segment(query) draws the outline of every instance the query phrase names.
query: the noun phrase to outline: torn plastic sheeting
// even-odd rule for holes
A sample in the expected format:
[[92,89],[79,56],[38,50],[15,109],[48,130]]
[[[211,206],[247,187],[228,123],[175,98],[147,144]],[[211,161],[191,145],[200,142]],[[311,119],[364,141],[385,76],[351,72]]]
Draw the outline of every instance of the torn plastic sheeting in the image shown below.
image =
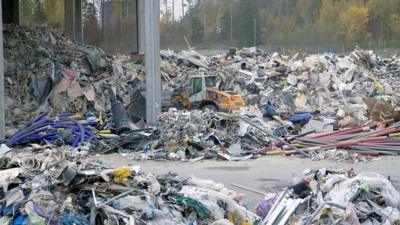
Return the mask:
[[196,66],[203,68],[209,68],[207,58],[201,55],[195,51],[193,50],[189,50],[191,51],[182,51],[178,53],[177,58],[178,62],[181,61],[186,61]]
[[271,209],[277,198],[277,195],[276,195],[272,197],[266,197],[260,202],[256,208],[256,214],[262,218],[265,218]]
[[127,112],[124,107],[122,103],[117,100],[113,90],[111,89],[113,88],[109,88],[110,99],[111,103],[111,110],[113,118],[113,124],[115,128],[117,134],[120,134],[126,132],[130,130],[130,126]]
[[385,205],[399,209],[400,209],[400,194],[386,178],[379,174],[370,172],[368,173],[362,173],[353,178],[343,181],[339,183],[332,189],[327,193],[326,199],[329,199],[339,204],[343,205],[357,197],[359,189],[367,187],[368,191],[378,190],[384,199]]
[[185,206],[194,208],[201,219],[205,220],[209,219],[210,215],[209,215],[210,213],[207,208],[203,206],[203,204],[194,199],[178,195],[175,195],[170,198],[173,199],[173,200],[184,204]]
[[13,169],[0,170],[0,186],[4,186],[3,187],[8,184],[8,182],[12,181],[13,180],[18,177],[22,170],[21,168],[11,168]]
[[[236,203],[233,199],[222,193],[218,192],[214,190],[200,188],[189,186],[184,186],[180,192],[182,194],[187,197],[189,197],[197,200],[204,205],[210,209],[211,214],[215,220],[222,219],[224,218],[224,210],[218,204],[218,200],[226,204],[226,211],[233,213],[233,216],[235,224],[241,224],[246,222],[252,224],[258,219],[251,214],[247,213],[241,209],[241,206]],[[206,200],[201,196],[209,196]]]
[[144,200],[139,196],[128,196],[115,200],[113,203],[113,207],[119,210],[124,210],[128,208],[135,209],[144,210],[142,211],[146,210],[148,205],[146,201]]
[[[376,173],[368,172],[355,175],[352,169],[331,169],[323,168],[321,169],[304,171],[302,179],[311,181],[307,185],[312,191],[302,199],[291,194],[295,192],[294,186],[289,187],[279,193],[275,202],[264,219],[264,224],[284,224],[287,220],[298,221],[298,224],[312,224],[327,223],[331,224],[335,223],[368,224],[375,224],[379,220],[378,224],[395,224],[398,219],[400,193],[396,191],[390,181],[384,177]],[[296,206],[295,202],[303,202]]]

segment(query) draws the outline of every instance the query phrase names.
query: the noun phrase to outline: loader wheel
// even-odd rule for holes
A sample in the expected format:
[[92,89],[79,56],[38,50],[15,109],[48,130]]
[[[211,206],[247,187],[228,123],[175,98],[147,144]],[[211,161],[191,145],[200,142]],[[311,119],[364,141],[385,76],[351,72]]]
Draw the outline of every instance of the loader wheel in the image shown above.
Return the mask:
[[212,104],[208,104],[201,107],[202,112],[203,111],[206,111],[207,109],[211,111],[217,112],[218,111],[218,107]]
[[175,105],[178,110],[184,110],[185,109],[184,105],[182,101],[178,101],[178,103],[177,101]]

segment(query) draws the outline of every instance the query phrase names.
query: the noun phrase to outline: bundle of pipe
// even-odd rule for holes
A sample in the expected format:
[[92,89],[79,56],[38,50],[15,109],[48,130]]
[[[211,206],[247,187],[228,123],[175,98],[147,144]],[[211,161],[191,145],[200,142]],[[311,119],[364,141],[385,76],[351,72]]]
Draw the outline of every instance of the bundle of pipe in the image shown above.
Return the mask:
[[[335,131],[312,134],[309,134],[305,136],[292,139],[291,143],[304,152],[317,152],[323,150],[332,149],[336,148],[337,149],[345,150],[352,153],[358,153],[364,155],[376,156],[381,155],[396,155],[400,154],[400,122],[399,122],[385,128],[377,125],[356,127],[352,128],[347,128]],[[289,147],[284,145],[281,150],[267,152],[267,154],[275,154],[280,153],[288,155],[298,154],[298,150],[290,150]],[[393,121],[385,121],[379,125],[386,125]]]
[[77,147],[84,146],[94,139],[93,131],[97,131],[98,120],[89,117],[85,118],[84,116],[71,114],[63,114],[56,117],[49,117],[47,113],[44,113],[24,128],[14,134],[6,141],[6,145],[11,147],[18,145],[23,145],[29,143],[54,144],[58,141],[62,141],[61,134],[66,131],[70,132],[74,138],[71,144],[73,148]]

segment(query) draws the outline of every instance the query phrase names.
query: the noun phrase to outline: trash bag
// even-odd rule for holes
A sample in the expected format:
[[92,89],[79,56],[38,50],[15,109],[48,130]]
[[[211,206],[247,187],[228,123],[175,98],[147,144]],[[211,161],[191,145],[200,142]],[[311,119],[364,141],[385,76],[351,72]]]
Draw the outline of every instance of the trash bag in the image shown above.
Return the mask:
[[289,117],[289,121],[291,121],[293,123],[301,123],[308,122],[311,118],[311,114],[307,112],[298,112],[293,115]]
[[268,100],[266,104],[262,107],[262,112],[264,117],[272,117],[276,115],[278,115],[278,114],[274,108],[273,103],[272,105],[272,101]]

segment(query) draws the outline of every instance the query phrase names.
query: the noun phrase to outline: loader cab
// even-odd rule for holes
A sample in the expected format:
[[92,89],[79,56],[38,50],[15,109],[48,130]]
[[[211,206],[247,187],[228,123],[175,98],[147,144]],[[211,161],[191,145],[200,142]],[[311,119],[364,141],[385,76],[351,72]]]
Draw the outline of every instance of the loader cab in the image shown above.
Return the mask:
[[217,77],[215,76],[197,75],[195,76],[191,76],[189,82],[189,99],[192,104],[194,107],[198,106],[198,108],[202,104],[204,104],[204,100],[206,99],[207,89],[211,88],[212,89],[216,88],[217,86]]
[[207,88],[217,88],[217,77],[215,76],[193,76],[190,78],[189,85],[189,97],[192,98],[197,98],[198,96],[202,97],[200,98],[201,100],[204,96],[204,95]]

